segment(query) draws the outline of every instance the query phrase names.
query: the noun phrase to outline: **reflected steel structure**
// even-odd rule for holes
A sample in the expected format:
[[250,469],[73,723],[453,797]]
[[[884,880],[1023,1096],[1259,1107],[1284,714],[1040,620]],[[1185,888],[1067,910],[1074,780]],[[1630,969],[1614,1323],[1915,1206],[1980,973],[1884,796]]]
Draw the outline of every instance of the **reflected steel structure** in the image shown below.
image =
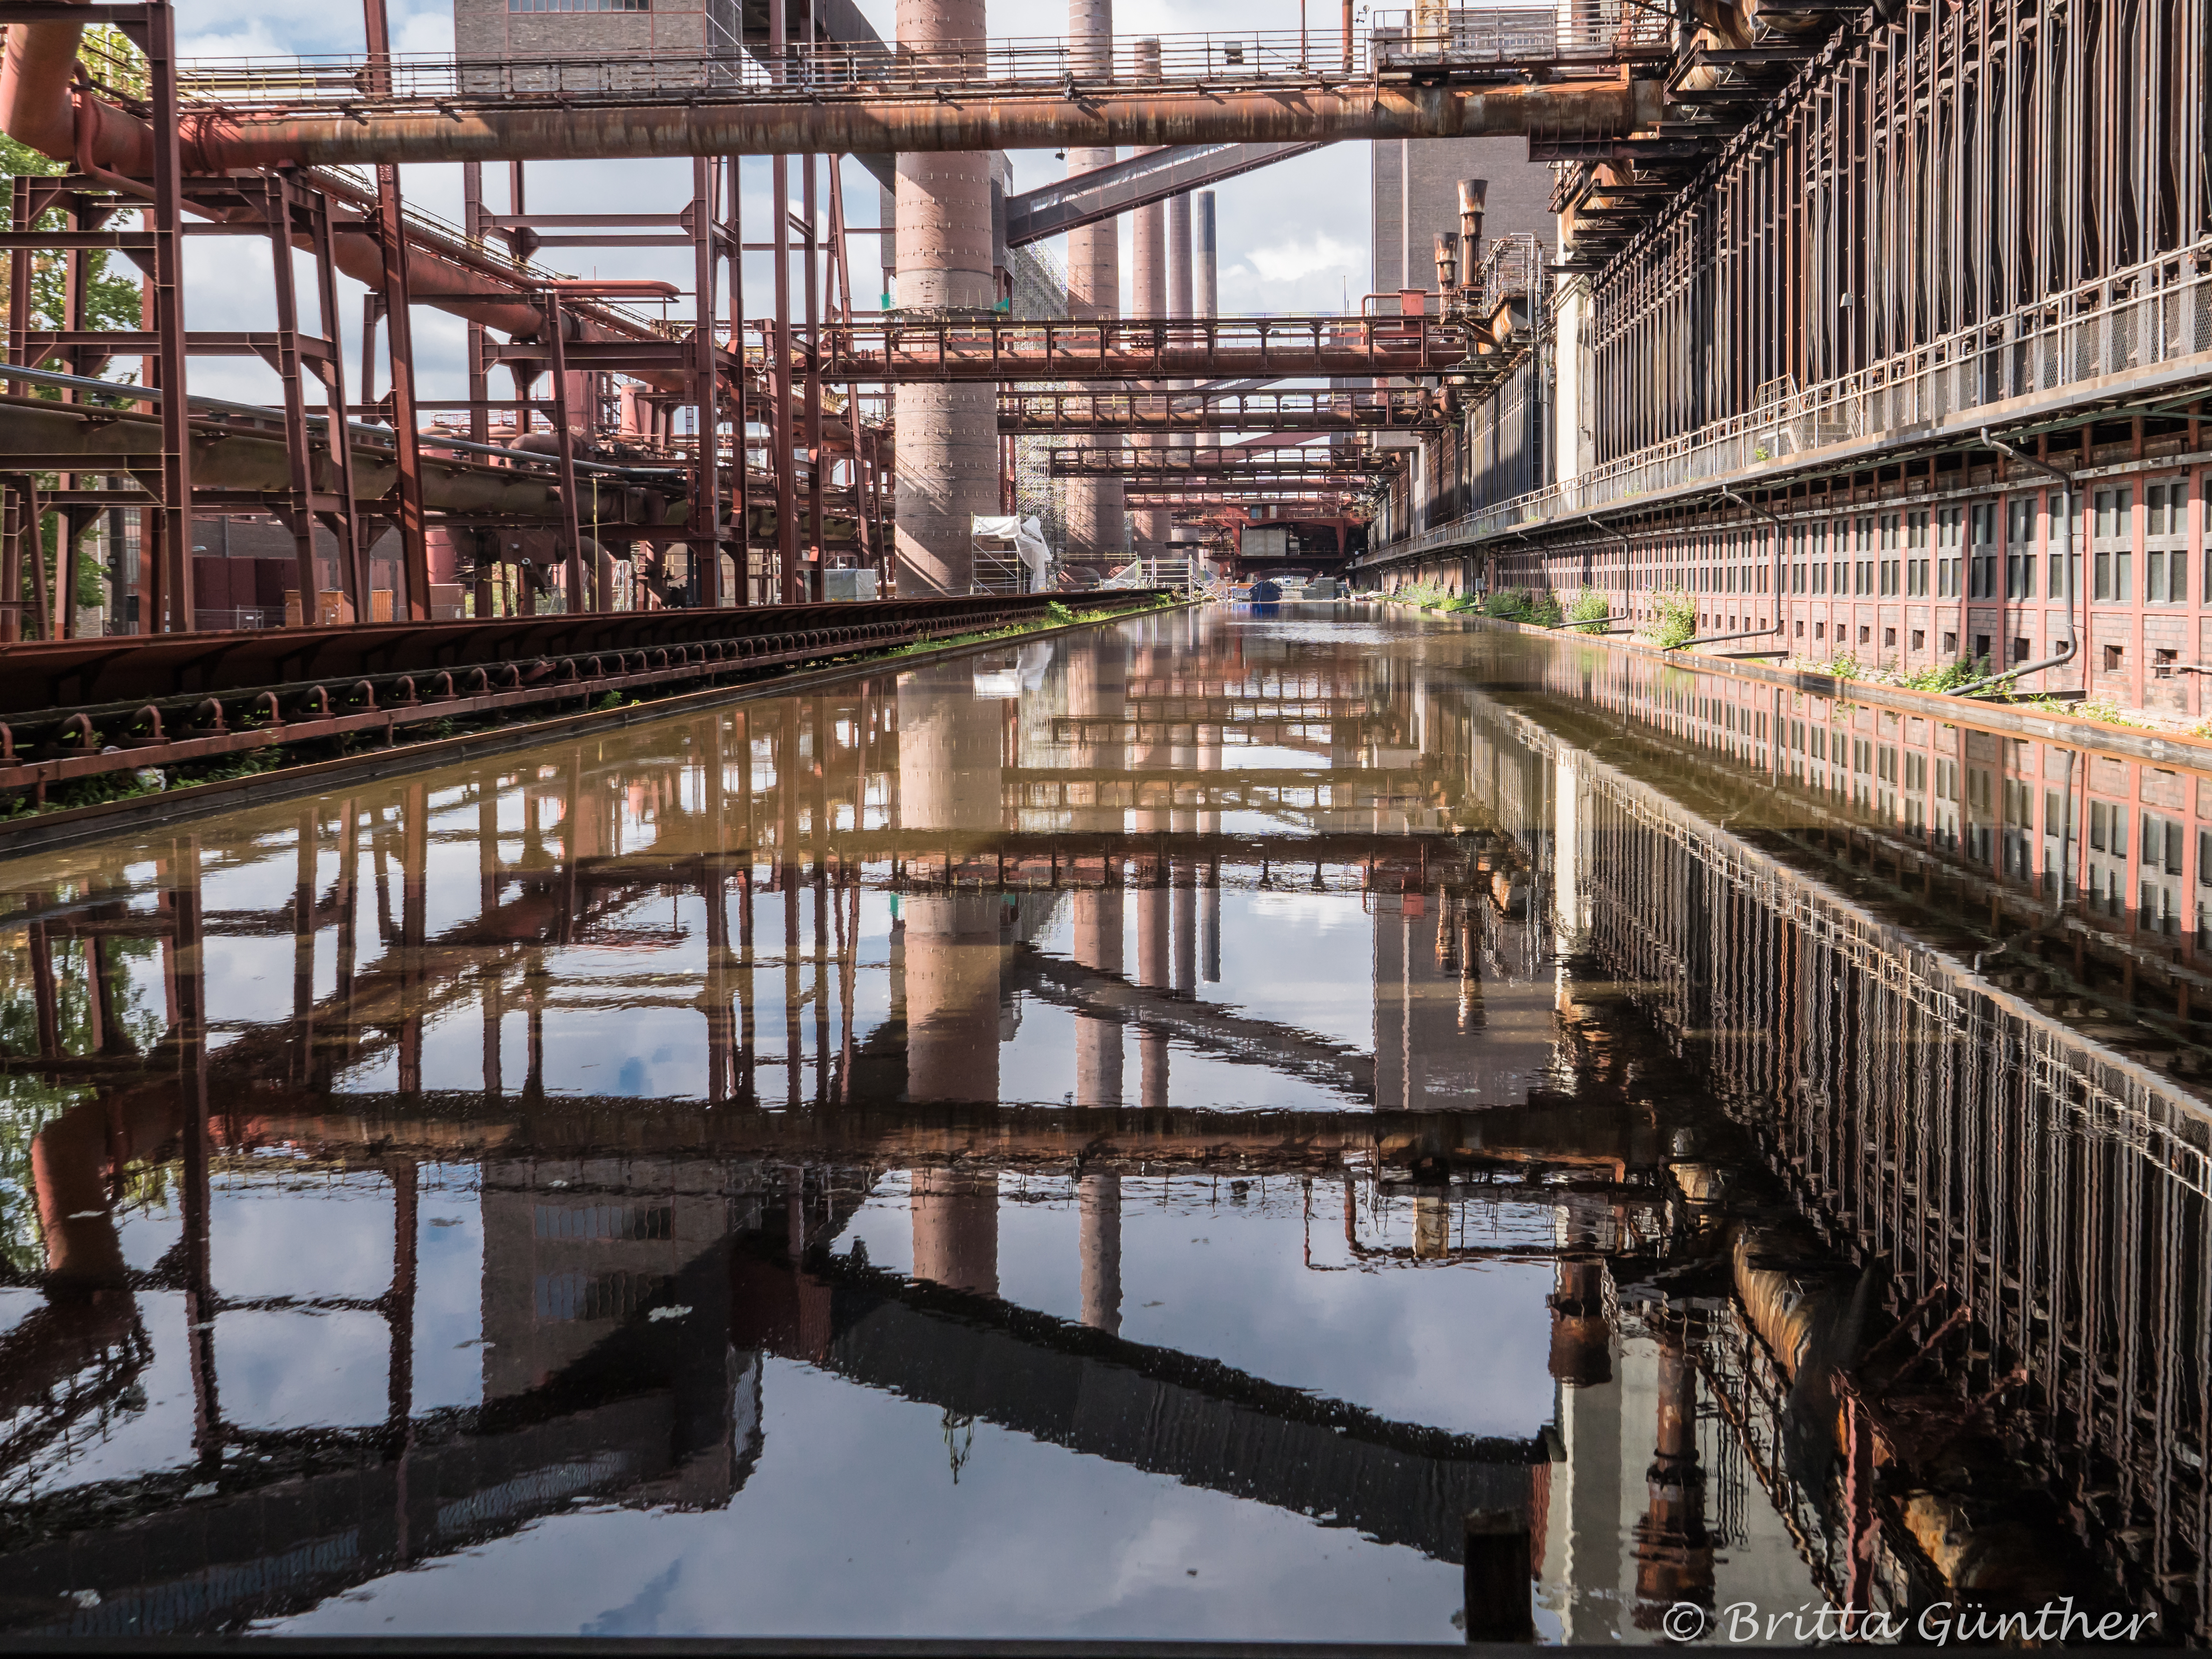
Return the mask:
[[1668,595],[1687,599],[1702,630],[1774,629],[1776,650],[1817,661],[1845,655],[1911,672],[1987,658],[1993,671],[2027,663],[2027,687],[2199,717],[2205,644],[2203,398],[2212,382],[2212,176],[2206,172],[2206,11],[2195,3],[2159,10],[2113,1],[2085,8],[1972,4],[1911,12],[1816,5],[1701,19],[1668,74],[1669,116],[1654,133],[1618,140],[1559,137],[1531,149],[1557,161],[1565,264],[1551,336],[1431,445],[1429,477],[1470,483],[1395,500],[1369,560],[1375,581],[1602,591],[1619,616],[1649,617]]
[[[736,1351],[798,1355],[901,1393],[1020,1358],[1127,1395],[1127,1420],[1189,1425],[1243,1412],[1288,1446],[1313,1406],[1249,1376],[1192,1384],[1178,1358],[1007,1306],[992,1291],[825,1263],[820,1255],[884,1170],[1219,1170],[1367,1182],[1413,1205],[1420,1230],[1510,1192],[1559,1208],[1553,1370],[1565,1388],[1602,1381],[1610,1322],[1626,1321],[1660,1352],[1649,1506],[1634,1538],[1639,1607],[1708,1600],[1747,1488],[1783,1508],[1816,1583],[1838,1606],[2076,1593],[2162,1612],[2169,1632],[2202,1627],[2204,1401],[2207,1140],[2184,1060],[2204,1053],[2185,1025],[2166,1060],[2112,1047],[2112,1022],[2063,1018],[2069,997],[2118,997],[2117,985],[1996,985],[1842,895],[1835,876],[1856,867],[1957,890],[1957,913],[2009,934],[1952,844],[1929,840],[1908,866],[1842,792],[1773,767],[1774,736],[1674,677],[1599,707],[1550,689],[1428,696],[1422,761],[1403,775],[1371,759],[1407,737],[1414,681],[1391,655],[1321,673],[1194,656],[1159,642],[1083,675],[1082,708],[1029,728],[961,678],[933,701],[882,681],[672,726],[646,755],[557,749],[458,790],[410,783],[264,815],[251,841],[217,851],[180,836],[149,872],[17,892],[1,927],[33,1041],[8,1066],[82,1092],[46,1129],[40,1203],[52,1291],[115,1274],[110,1185],[127,1169],[176,1162],[186,1195],[186,1246],[156,1276],[221,1314],[203,1245],[210,1172],[314,1166],[374,1173],[400,1193],[414,1164],[483,1159],[486,1182],[553,1206],[652,1202],[659,1159],[682,1159],[738,1212],[618,1318],[642,1342],[654,1296],[714,1310]],[[405,1231],[376,1314],[394,1322],[392,1417],[350,1445],[348,1480],[394,1517],[372,1565],[494,1534],[538,1501],[433,1525],[407,1492],[630,1492],[623,1501],[728,1501],[750,1428],[675,1407],[723,1370],[674,1341],[624,1382],[578,1358],[496,1413],[432,1424],[405,1410]],[[1504,1031],[1523,976],[1541,994],[1541,1053],[1575,1091],[1474,1110],[1395,1108],[1385,1060],[1203,999],[1209,896],[1224,884],[1356,891],[1404,945],[1407,1030]],[[922,971],[929,908],[978,888],[992,899],[993,1001],[1016,990],[1137,1034],[1144,1077],[1125,1095],[1050,1109],[907,1098],[951,979]],[[1354,1427],[1345,1452],[1206,1465],[1182,1430],[1123,1452],[1144,1466],[1448,1553],[1455,1547],[1399,1478],[1539,1468],[1531,1447],[1454,1446],[1382,1423]],[[608,997],[702,1018],[707,1060],[697,1099],[654,1109],[551,1087],[545,1028]],[[52,1378],[13,1446],[50,1444],[133,1376],[143,1335],[71,1312],[16,1327],[9,1376]],[[1167,1109],[1164,1037],[1331,1091],[1345,1109],[1244,1115]],[[194,1347],[207,1460],[129,1495],[151,1514],[214,1472],[224,1505],[278,1501],[262,1471],[229,1473],[222,1449],[251,1441],[283,1476],[302,1447],[223,1430],[212,1336]],[[209,940],[293,939],[292,1014],[234,1030],[206,1000]],[[902,1012],[870,1031],[854,1019],[862,885],[892,888],[907,905]],[[965,786],[998,785],[991,811],[941,829],[903,788],[945,719],[961,721]],[[1333,759],[1262,803],[1220,793],[1201,756],[1233,744],[1306,745]],[[1138,909],[1134,963],[1041,951],[1033,931],[1054,908],[1103,901]],[[143,1049],[115,1018],[112,955],[133,939],[157,947],[167,1033]],[[207,880],[249,859],[293,866],[289,894],[260,908],[209,909]],[[592,947],[681,952],[682,969],[568,984],[555,958]],[[86,1541],[37,1575],[96,1571],[126,1592],[133,1559],[96,1564],[102,1520],[64,1504],[40,1524]],[[1032,1397],[945,1394],[945,1407],[1086,1448],[1081,1425],[1044,1423]],[[473,847],[482,887],[462,921],[432,928],[432,865]],[[482,1017],[482,1076],[426,1072],[428,1026]],[[613,1135],[645,1170],[632,1187],[550,1195]],[[1705,758],[1653,780],[1634,738],[1696,720]],[[551,1478],[583,1442],[637,1449],[579,1489]],[[1207,815],[1257,807],[1284,830],[1224,834]],[[2155,938],[2108,957],[2136,985],[2164,952]],[[354,1581],[346,1572],[285,1578],[282,1594],[311,1600]],[[507,1073],[508,1014],[521,1015],[523,1073]],[[349,1081],[386,1055],[391,1085],[362,1091]],[[1625,1047],[1630,1019],[1662,1040]]]

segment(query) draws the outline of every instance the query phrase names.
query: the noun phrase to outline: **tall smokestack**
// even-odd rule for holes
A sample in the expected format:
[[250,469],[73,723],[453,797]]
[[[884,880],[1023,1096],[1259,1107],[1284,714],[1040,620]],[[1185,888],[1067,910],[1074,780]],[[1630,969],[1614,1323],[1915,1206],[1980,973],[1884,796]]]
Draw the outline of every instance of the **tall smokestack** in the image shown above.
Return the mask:
[[[996,387],[987,385],[898,386],[893,392],[896,432],[896,536],[900,596],[968,593],[973,586],[972,516],[999,511]],[[989,157],[981,153],[900,152],[897,163],[896,305],[902,311],[988,316],[996,295],[992,262]],[[928,55],[986,38],[984,0],[897,0],[896,39],[900,46]]]
[[1217,218],[1215,192],[1209,190],[1197,192],[1194,198],[1195,210],[1193,285],[1193,315],[1202,318],[1218,316]]
[[1166,222],[1167,315],[1173,318],[1188,318],[1194,314],[1193,226],[1191,198],[1188,193],[1173,197],[1165,204]]
[[[1071,563],[1119,563],[1125,556],[1127,538],[1123,489],[1119,479],[1090,478],[1064,480],[1066,521],[1065,559]],[[1073,320],[1110,318],[1120,314],[1120,221],[1111,219],[1070,231],[1067,240],[1067,312]],[[1113,0],[1068,0],[1068,27],[1071,73],[1092,80],[1112,74]],[[1117,157],[1115,148],[1071,148],[1066,154],[1069,178],[1112,163]],[[1090,441],[1100,450],[1120,448],[1119,435],[1103,435]]]

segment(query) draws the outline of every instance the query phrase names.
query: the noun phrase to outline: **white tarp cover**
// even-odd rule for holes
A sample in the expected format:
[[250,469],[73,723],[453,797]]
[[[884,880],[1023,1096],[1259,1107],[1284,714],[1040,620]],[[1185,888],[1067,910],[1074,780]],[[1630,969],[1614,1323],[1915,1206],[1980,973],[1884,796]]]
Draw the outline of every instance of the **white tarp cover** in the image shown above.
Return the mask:
[[1044,539],[1040,519],[1033,515],[1024,520],[1012,515],[974,515],[972,520],[972,538],[977,543],[990,543],[996,550],[1012,550],[1033,575],[1042,575],[1052,562],[1052,555]]

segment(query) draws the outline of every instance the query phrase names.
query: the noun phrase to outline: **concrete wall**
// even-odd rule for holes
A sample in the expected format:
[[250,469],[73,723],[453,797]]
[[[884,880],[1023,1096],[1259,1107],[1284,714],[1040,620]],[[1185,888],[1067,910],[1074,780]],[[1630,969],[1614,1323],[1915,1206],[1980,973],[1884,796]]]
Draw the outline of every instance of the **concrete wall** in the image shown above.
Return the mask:
[[[1405,287],[1434,289],[1433,234],[1458,229],[1457,181],[1467,177],[1489,180],[1484,238],[1521,233],[1534,234],[1547,249],[1556,246],[1556,219],[1548,208],[1552,180],[1549,167],[1526,160],[1526,141],[1517,137],[1375,141],[1370,144],[1372,190],[1372,289],[1385,292]],[[1403,231],[1408,205],[1411,217],[1411,262],[1408,269]]]

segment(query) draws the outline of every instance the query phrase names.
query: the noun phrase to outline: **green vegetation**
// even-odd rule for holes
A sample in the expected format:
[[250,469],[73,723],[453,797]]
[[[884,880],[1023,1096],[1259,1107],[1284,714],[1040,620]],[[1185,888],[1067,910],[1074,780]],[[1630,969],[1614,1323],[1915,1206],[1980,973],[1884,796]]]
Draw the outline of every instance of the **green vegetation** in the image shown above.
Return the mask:
[[1575,625],[1595,625],[1601,629],[1610,618],[1609,602],[1606,595],[1595,588],[1584,587],[1566,609],[1566,622]]
[[1446,612],[1476,609],[1476,601],[1462,598],[1449,589],[1437,584],[1416,583],[1407,585],[1389,596],[1397,602]]
[[1990,659],[1985,656],[1978,659],[1962,658],[1948,664],[1931,666],[1899,678],[1898,684],[1909,689],[1935,693],[1948,693],[1960,687],[1989,677],[1992,671]]
[[[95,331],[136,331],[141,325],[140,283],[125,259],[113,270],[109,251],[93,248],[80,254],[83,299],[78,322],[67,324],[70,255],[50,250],[28,254],[29,294],[24,325],[35,331],[58,331],[67,326]],[[114,28],[103,25],[87,31],[81,46],[81,65],[107,87],[131,96],[144,94],[147,85],[144,60],[135,47]],[[67,173],[69,167],[9,137],[0,137],[0,229],[18,230],[13,221],[13,181],[19,177],[47,177]],[[60,515],[47,512],[40,520],[40,571],[33,560],[24,560],[18,599],[35,635],[40,622],[35,602],[40,580],[50,586],[60,580]],[[98,607],[105,603],[103,573],[91,558],[81,560],[76,599],[80,607]],[[122,231],[135,228],[138,216],[135,210],[113,216],[102,228]],[[34,228],[58,229],[64,224],[64,212],[56,209],[41,216]],[[49,357],[33,367],[67,370],[64,361]],[[33,387],[33,396],[58,400],[59,390]],[[54,486],[55,474],[35,474],[42,489]],[[131,400],[120,396],[108,400],[121,407]],[[9,303],[0,297],[0,311]]]
[[1482,614],[1498,619],[1525,623],[1533,619],[1533,608],[1528,592],[1525,590],[1512,588],[1500,588],[1489,594],[1481,605]]
[[[67,1109],[96,1097],[91,1083],[55,1083],[30,1072],[0,1074],[0,1261],[20,1274],[41,1273],[46,1267],[44,1241],[37,1215],[31,1164],[32,1144],[41,1127]],[[151,1049],[163,1034],[167,1018],[152,1001],[161,988],[158,940],[108,937],[100,950],[108,994],[107,1042],[141,1054]],[[95,1053],[92,977],[80,967],[88,940],[57,940],[53,946],[58,969],[54,987],[57,1032],[64,1053],[79,1055]],[[26,953],[0,956],[0,1052],[35,1054],[40,1046],[35,998]],[[123,1201],[139,1205],[159,1198],[167,1182],[163,1166],[138,1166],[125,1173]]]
[[1691,594],[1680,589],[1656,593],[1652,617],[1643,624],[1639,634],[1649,643],[1664,651],[1681,648],[1695,637],[1698,626],[1696,601]]

